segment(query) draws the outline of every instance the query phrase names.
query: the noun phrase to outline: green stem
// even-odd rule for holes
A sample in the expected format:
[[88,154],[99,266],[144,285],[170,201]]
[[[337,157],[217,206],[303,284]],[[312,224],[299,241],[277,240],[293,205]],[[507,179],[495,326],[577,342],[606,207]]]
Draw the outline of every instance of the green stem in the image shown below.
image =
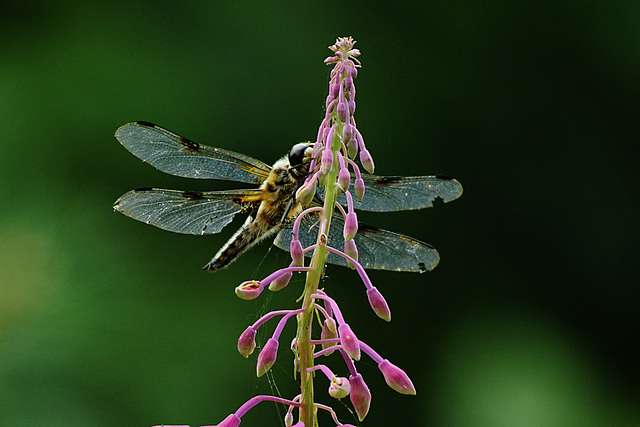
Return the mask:
[[[313,354],[315,349],[311,343],[312,335],[312,324],[314,316],[313,304],[315,299],[311,296],[317,291],[321,279],[327,255],[327,249],[321,242],[319,233],[316,248],[313,254],[310,265],[311,269],[307,273],[302,306],[303,310],[298,325],[298,354],[300,361],[300,369],[302,404],[300,411],[300,418],[305,426],[312,427],[317,426],[316,408],[314,402],[313,372],[306,370],[314,366]],[[332,167],[327,175],[325,182],[325,199],[319,225],[326,222],[325,235],[328,234],[336,196],[336,180],[339,169],[336,151],[340,149],[340,136],[342,132],[343,124],[338,121],[332,142],[332,149],[334,153]]]

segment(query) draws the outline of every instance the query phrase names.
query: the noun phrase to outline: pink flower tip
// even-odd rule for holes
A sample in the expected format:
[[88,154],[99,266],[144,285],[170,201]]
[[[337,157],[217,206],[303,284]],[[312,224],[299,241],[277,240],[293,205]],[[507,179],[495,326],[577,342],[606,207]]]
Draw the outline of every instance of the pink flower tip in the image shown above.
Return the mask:
[[382,373],[387,384],[394,390],[402,394],[413,395],[417,394],[415,388],[407,374],[403,370],[389,362],[387,359],[384,359],[378,366]]
[[341,399],[349,395],[351,388],[349,381],[346,377],[341,377],[333,376],[328,390],[330,396],[337,399]]
[[338,327],[338,335],[340,339],[340,343],[343,349],[352,359],[356,360],[360,360],[361,354],[359,340],[353,332],[349,325],[345,323],[339,326]]
[[310,204],[313,199],[315,195],[316,187],[315,180],[311,182],[307,182],[301,186],[296,193],[296,199],[300,201],[305,206]]
[[332,166],[333,162],[333,153],[330,148],[325,148],[322,154],[321,161],[321,169],[324,174],[328,174],[328,173]]
[[347,152],[348,157],[353,160],[358,152],[358,147],[356,139],[349,139],[351,140],[346,140]]
[[268,371],[269,371],[275,362],[277,357],[277,352],[279,344],[278,340],[274,338],[269,338],[267,342],[263,348],[258,356],[257,365],[257,376],[259,377],[263,375]]
[[294,236],[290,243],[290,253],[295,266],[300,267],[304,265],[304,256],[303,249],[301,243],[298,238]]
[[303,421],[300,421],[298,422],[291,427],[303,427],[305,426]]
[[[348,256],[352,258],[356,261],[358,261],[358,250],[355,241],[352,239],[350,239],[345,241],[344,247],[344,251]],[[348,265],[351,269],[355,269],[355,266],[351,261],[347,260]]]
[[[328,340],[337,338],[336,328],[335,321],[331,318],[327,318],[323,323],[321,331],[321,337],[320,335],[321,340]],[[324,349],[330,347],[335,344],[331,343],[322,343],[322,348]],[[325,353],[325,357],[333,353],[333,351],[329,351],[331,352]]]
[[337,117],[340,122],[345,123],[347,122],[348,118],[349,110],[348,106],[346,102],[338,102],[336,109]]
[[367,290],[367,295],[370,305],[378,317],[388,322],[391,320],[391,315],[390,310],[386,301],[380,292],[375,287],[371,287],[371,288]]
[[358,200],[362,200],[363,197],[365,193],[365,187],[364,180],[361,178],[357,178],[354,183],[355,195]]
[[351,179],[350,174],[347,168],[345,167],[339,169],[337,180],[338,185],[343,192],[347,191],[350,185],[350,181]]
[[268,287],[270,291],[276,292],[286,287],[293,275],[292,271],[288,271],[283,273],[270,282]]
[[239,353],[246,358],[251,354],[252,354],[256,346],[255,338],[257,331],[251,325],[240,335],[237,346]]
[[358,225],[357,214],[354,212],[348,212],[345,218],[343,234],[345,241],[350,240],[354,238],[358,230]]
[[241,284],[235,288],[235,292],[238,297],[245,300],[252,300],[258,297],[262,292],[264,288],[259,282],[255,280],[246,281]]
[[366,416],[370,408],[371,394],[361,375],[362,374],[357,374],[349,376],[349,381],[351,386],[350,399],[353,405],[359,420],[362,421]]
[[360,152],[360,161],[364,168],[371,174],[373,174],[375,168],[374,166],[373,159],[367,149],[362,149]]

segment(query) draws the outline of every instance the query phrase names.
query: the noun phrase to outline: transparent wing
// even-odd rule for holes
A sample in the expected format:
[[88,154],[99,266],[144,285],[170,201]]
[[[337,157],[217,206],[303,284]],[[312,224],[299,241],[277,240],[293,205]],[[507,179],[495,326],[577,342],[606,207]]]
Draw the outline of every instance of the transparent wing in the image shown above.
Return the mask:
[[[353,182],[349,189],[353,197],[355,209],[367,211],[385,212],[420,209],[433,206],[433,201],[437,198],[441,198],[445,203],[459,198],[462,194],[463,190],[461,185],[457,180],[443,175],[429,176],[401,177],[396,176],[388,177],[369,175],[362,175],[365,186],[365,193],[361,202],[356,198]],[[338,196],[338,202],[346,206],[346,198],[343,194]],[[318,192],[321,198],[323,188],[319,188]]]
[[115,136],[121,144],[137,157],[164,172],[177,176],[191,178],[228,180],[256,184],[261,184],[269,173],[271,167],[261,161],[245,155],[222,149],[199,144],[154,124],[146,122],[133,122],[124,125],[117,129]]
[[[434,269],[439,261],[439,254],[434,248],[427,244],[404,235],[380,229],[363,224],[359,224],[359,229],[354,239],[359,253],[359,263],[366,269],[375,269],[410,272],[423,272]],[[299,237],[304,248],[316,243],[318,230],[318,215],[307,215],[302,221]],[[343,251],[344,243],[343,233],[344,221],[340,216],[333,216],[327,244]],[[280,230],[274,242],[277,247],[288,251],[291,238],[291,228]],[[336,254],[330,253],[326,262],[337,265],[347,266],[346,260]]]
[[260,200],[260,189],[253,189],[230,191],[208,192],[190,192],[151,188],[140,188],[126,193],[115,202],[114,209],[132,218],[171,232],[200,235],[219,233],[246,204]]

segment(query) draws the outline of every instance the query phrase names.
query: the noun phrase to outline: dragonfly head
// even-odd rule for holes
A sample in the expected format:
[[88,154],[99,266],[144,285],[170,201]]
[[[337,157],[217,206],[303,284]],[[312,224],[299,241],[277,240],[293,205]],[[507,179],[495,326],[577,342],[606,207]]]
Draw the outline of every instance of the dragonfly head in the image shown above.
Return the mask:
[[308,171],[308,168],[311,158],[313,143],[309,142],[305,142],[294,145],[290,151],[288,158],[290,166],[289,172],[293,175],[299,178],[307,175]]

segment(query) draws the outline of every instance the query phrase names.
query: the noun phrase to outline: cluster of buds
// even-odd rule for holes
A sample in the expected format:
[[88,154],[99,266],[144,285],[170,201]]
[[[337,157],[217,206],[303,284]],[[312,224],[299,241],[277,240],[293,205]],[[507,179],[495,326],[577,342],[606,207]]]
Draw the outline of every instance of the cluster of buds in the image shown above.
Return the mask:
[[[416,394],[415,388],[405,372],[382,357],[368,345],[359,339],[344,318],[337,302],[317,286],[327,254],[343,257],[364,283],[369,304],[377,316],[386,321],[392,319],[389,307],[383,296],[372,284],[364,269],[358,262],[358,250],[354,238],[359,228],[350,188],[353,179],[353,195],[361,200],[365,192],[364,182],[355,159],[359,155],[360,164],[368,173],[373,173],[374,163],[354,120],[356,90],[354,83],[360,64],[357,58],[360,53],[351,37],[339,38],[330,49],[335,53],[324,61],[333,65],[326,104],[326,112],[313,145],[308,177],[296,193],[296,198],[307,207],[320,187],[325,201],[324,207],[309,207],[294,220],[290,250],[292,261],[288,267],[280,269],[261,280],[250,280],[239,285],[235,291],[240,298],[249,300],[257,298],[267,286],[272,292],[285,288],[296,271],[308,272],[302,308],[273,311],[264,315],[243,331],[238,340],[238,350],[242,356],[249,357],[256,348],[256,334],[271,318],[280,317],[279,322],[257,356],[256,373],[259,378],[270,370],[277,360],[280,336],[287,321],[294,316],[298,323],[298,332],[291,345],[296,368],[301,372],[302,393],[289,400],[280,397],[263,395],[253,397],[216,426],[221,427],[239,426],[242,417],[250,408],[263,401],[280,402],[288,407],[284,420],[285,426],[317,426],[316,410],[324,410],[329,413],[337,426],[352,426],[341,423],[332,407],[309,401],[305,388],[313,385],[313,377],[319,370],[328,378],[328,394],[337,399],[349,397],[358,419],[363,420],[370,409],[371,393],[356,365],[364,353],[375,362],[389,387],[402,394]],[[320,214],[319,236],[316,244],[304,248],[298,236],[302,218]],[[344,220],[344,248],[330,247],[327,241],[328,229],[335,205]],[[317,363],[317,359],[338,351],[343,357],[345,375],[337,375],[326,365]],[[315,316],[323,322],[319,339],[311,338],[310,327]],[[320,249],[325,256],[318,262],[305,265],[305,256]],[[334,202],[339,193],[344,193],[346,208]],[[299,410],[299,421],[294,423],[293,412]],[[310,283],[310,277],[315,269],[316,283]],[[306,323],[307,333],[302,332]]]

